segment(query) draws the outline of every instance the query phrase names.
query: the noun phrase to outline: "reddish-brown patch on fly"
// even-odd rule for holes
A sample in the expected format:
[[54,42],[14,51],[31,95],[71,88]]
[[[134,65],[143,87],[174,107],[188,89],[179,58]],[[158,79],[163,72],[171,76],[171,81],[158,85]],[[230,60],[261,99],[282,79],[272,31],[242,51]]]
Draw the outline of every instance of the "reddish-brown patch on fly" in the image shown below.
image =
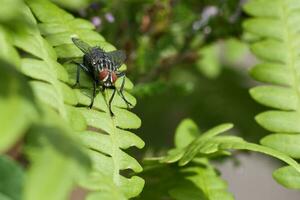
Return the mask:
[[98,75],[100,80],[103,81],[109,74],[109,73],[108,69],[104,69],[98,73],[100,74]]
[[113,71],[111,74],[112,79],[112,83],[115,83],[118,77],[117,76]]

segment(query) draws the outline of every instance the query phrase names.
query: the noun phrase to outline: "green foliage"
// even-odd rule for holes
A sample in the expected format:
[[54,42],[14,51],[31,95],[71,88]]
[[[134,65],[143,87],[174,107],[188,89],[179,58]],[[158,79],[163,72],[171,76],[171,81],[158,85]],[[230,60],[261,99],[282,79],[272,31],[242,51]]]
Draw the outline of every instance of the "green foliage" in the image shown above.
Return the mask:
[[2,134],[0,136],[0,152],[3,152],[10,148],[23,134],[32,122],[37,116],[36,112],[33,105],[34,101],[33,95],[31,89],[29,85],[25,79],[13,66],[2,60],[0,60],[0,69],[2,72],[0,75],[0,80],[4,82],[0,87],[0,104],[1,114],[0,116],[1,124],[0,130]]
[[[93,163],[93,168],[90,180],[86,180],[80,185],[91,190],[106,192],[110,193],[110,191],[106,191],[104,185],[108,182],[100,180],[103,179],[109,181],[109,185],[115,185],[115,187],[124,197],[129,198],[139,194],[144,184],[142,179],[136,176],[130,178],[126,178],[120,174],[120,170],[131,169],[135,172],[140,172],[142,168],[137,161],[122,150],[132,146],[136,146],[141,148],[145,145],[139,138],[132,133],[123,129],[132,129],[139,128],[141,123],[138,117],[125,109],[126,105],[118,95],[113,104],[113,110],[115,117],[111,118],[108,108],[108,100],[111,95],[111,91],[107,91],[104,95],[98,94],[95,100],[97,102],[92,110],[85,108],[75,108],[72,112],[79,112],[83,117],[89,127],[95,128],[94,131],[85,131],[80,133],[80,137],[87,148]],[[50,3],[30,0],[28,3],[33,12],[41,22],[39,25],[42,33],[52,46],[53,45],[58,57],[62,59],[82,56],[82,54],[71,42],[70,38],[75,35],[79,36],[83,40],[93,45],[99,45],[107,51],[115,49],[110,44],[106,43],[104,39],[92,30],[94,26],[86,21],[77,19]],[[76,102],[70,102],[70,104],[84,105],[88,106],[89,102],[89,91],[76,89],[63,92],[65,95],[69,92],[68,96],[74,98]],[[133,97],[126,93],[130,102],[134,105],[136,100]],[[73,64],[71,69],[70,64],[68,69],[71,74],[77,69]],[[100,179],[97,185],[89,182],[96,179]],[[70,84],[75,84],[70,76],[70,80],[65,80]],[[135,190],[128,188],[129,183]],[[132,87],[130,83],[125,88]],[[101,141],[100,145],[94,141]],[[91,83],[87,88],[93,85]],[[89,80],[84,81],[89,83]],[[58,32],[54,31],[61,30]]]
[[208,45],[204,45],[198,50],[197,55],[198,53],[198,58],[196,62],[196,66],[199,71],[206,77],[210,78],[215,79],[219,78],[221,74],[223,66],[222,65],[236,66],[240,62],[241,62],[249,50],[247,45],[243,42],[235,38],[230,38],[221,42],[219,41],[212,43]]
[[205,159],[198,160],[194,160],[191,164],[184,167],[179,167],[173,164],[162,164],[157,162],[151,161],[144,161],[145,166],[144,171],[142,174],[145,179],[147,183],[142,193],[138,199],[148,200],[153,199],[171,199],[182,200],[187,199],[194,200],[198,199],[203,200],[217,200],[221,199],[228,200],[233,200],[233,195],[228,192],[227,183],[221,179],[218,173],[212,165]]
[[[21,6],[10,15],[1,18],[1,24],[3,23],[6,27],[0,26],[0,45],[2,50],[0,53],[0,68],[1,72],[0,77],[1,82],[0,87],[0,106],[1,112],[0,119],[2,124],[0,128],[1,133],[0,138],[0,152],[4,152],[17,141],[35,118],[37,114],[35,110],[34,99],[32,91],[28,83],[18,70],[20,67],[20,58],[12,43],[12,39],[10,35],[11,27],[6,25],[14,22],[18,24],[22,27],[26,24],[25,20],[20,22],[21,9],[24,5],[19,1],[15,1],[16,5]],[[3,9],[12,11],[13,7],[12,3],[7,2],[7,4],[3,3]]]
[[198,52],[200,60],[199,58],[197,64],[197,69],[203,73],[206,76],[210,78],[216,78],[220,73],[221,68],[220,63],[219,55],[220,49],[220,45],[219,47],[216,43],[208,46],[206,46],[200,49],[200,51]]
[[23,169],[18,166],[18,164],[9,158],[5,156],[0,156],[0,172],[1,170],[0,177],[0,199],[3,200],[21,200],[22,185],[24,178],[24,173]]
[[[108,107],[108,101],[111,91],[96,96],[94,109],[85,108],[89,103],[91,82],[88,77],[82,77],[83,89],[73,89],[69,86],[74,84],[76,65],[67,62],[63,65],[58,60],[66,61],[71,58],[81,57],[82,53],[72,44],[71,37],[76,36],[93,45],[99,45],[108,51],[116,49],[104,40],[102,36],[93,31],[94,27],[90,22],[78,19],[46,0],[27,0],[28,7],[21,1],[17,1],[23,9],[10,11],[15,14],[0,26],[0,39],[3,50],[0,55],[1,61],[0,107],[1,111],[0,118],[5,126],[1,125],[1,133],[0,152],[6,151],[21,138],[21,134],[25,134],[23,145],[27,156],[30,162],[30,166],[26,173],[27,177],[24,184],[24,199],[58,199],[66,199],[74,186],[75,181],[82,187],[90,191],[87,200],[106,196],[112,199],[127,199],[137,195],[142,191],[144,180],[136,176],[126,177],[120,174],[121,170],[130,169],[134,172],[139,172],[143,169],[134,158],[123,151],[128,148],[134,146],[141,148],[145,145],[141,139],[127,129],[137,129],[142,123],[137,116],[129,111],[120,96],[116,96],[113,102],[113,110],[116,116],[111,118]],[[13,32],[7,24],[16,18],[23,28],[18,32]],[[125,91],[126,98],[135,106],[136,99]],[[128,78],[124,89],[130,89],[134,87]],[[116,83],[120,87],[120,80]],[[16,52],[22,50],[22,54]],[[112,192],[116,195],[111,197]]]
[[[216,0],[200,1],[148,1],[104,2],[88,6],[89,0],[0,0],[1,5],[0,12],[0,153],[12,156],[0,156],[0,200],[61,200],[68,199],[74,188],[82,190],[87,200],[166,199],[184,200],[188,199],[217,200],[234,200],[233,196],[216,168],[211,164],[212,160],[231,155],[231,150],[249,150],[269,155],[289,164],[273,172],[274,179],[287,188],[300,189],[300,165],[292,158],[299,159],[300,105],[298,59],[299,32],[296,25],[300,20],[298,0],[250,0],[244,10],[253,17],[244,22],[245,38],[252,42],[251,49],[262,61],[250,71],[256,80],[269,84],[251,89],[251,96],[260,103],[273,109],[257,115],[256,120],[261,126],[274,133],[261,139],[261,145],[248,142],[240,137],[222,134],[232,129],[233,123],[220,124],[202,133],[192,119],[184,119],[177,128],[174,139],[175,147],[168,151],[166,156],[143,159],[143,168],[136,159],[142,156],[129,154],[131,147],[143,148],[146,143],[131,131],[141,126],[141,119],[127,108],[126,102],[117,94],[111,104],[115,116],[110,115],[108,102],[113,92],[109,89],[102,93],[98,88],[93,108],[89,109],[92,81],[84,72],[80,77],[80,87],[73,88],[77,67],[71,60],[81,61],[83,54],[72,42],[71,37],[78,37],[92,46],[97,45],[108,51],[117,49],[105,39],[124,46],[127,52],[130,75],[138,84],[133,93],[144,98],[158,94],[155,101],[148,99],[150,106],[142,106],[143,113],[148,110],[154,113],[142,119],[153,120],[155,133],[159,141],[164,141],[158,128],[160,119],[165,118],[166,107],[176,107],[176,112],[170,112],[170,125],[188,114],[198,116],[199,110],[207,122],[203,127],[207,127],[229,118],[230,114],[236,115],[241,126],[249,132],[257,130],[239,117],[255,111],[257,107],[241,108],[247,106],[243,98],[240,110],[238,97],[246,89],[233,68],[227,68],[222,65],[236,65],[248,50],[246,44],[233,37],[240,32],[241,10],[241,0],[231,0],[226,3]],[[134,88],[133,83],[126,77],[125,97],[134,107],[138,101],[129,92]],[[102,23],[109,26],[97,27],[87,20],[75,17],[79,15],[87,18],[102,17]],[[170,91],[171,101],[160,94]],[[229,92],[238,83],[237,94]],[[229,72],[231,76],[223,76],[220,71],[223,67],[225,75]],[[71,14],[56,5],[72,10]],[[122,80],[118,80],[115,85],[120,88]],[[205,75],[200,81],[198,71]],[[128,69],[125,63],[120,70]],[[118,19],[119,24],[108,18]],[[98,34],[99,29],[104,36]]]
[[274,170],[273,176],[277,182],[281,183],[284,186],[288,188],[295,189],[300,189],[300,184],[299,175],[298,171],[297,171],[293,168],[289,166],[285,166],[285,167],[280,168],[275,171]]
[[[299,76],[299,55],[298,57],[299,48],[298,42],[300,38],[298,31],[298,26],[296,26],[300,19],[299,11],[300,5],[298,0],[277,0],[272,2],[265,0],[253,0],[245,5],[244,10],[253,17],[245,21],[244,25],[244,29],[251,34],[256,36],[256,40],[251,46],[252,51],[262,62],[258,64],[250,71],[253,78],[269,85],[258,86],[250,90],[251,96],[258,102],[273,109],[262,113],[256,116],[256,121],[264,128],[275,133],[265,137],[261,141],[262,144],[282,152],[294,158],[299,158],[299,140],[298,140],[300,129],[299,100],[299,85],[300,81]],[[299,188],[298,180],[300,175],[289,167],[285,167],[274,172],[274,176],[277,181],[288,188]]]
[[[274,174],[276,180],[284,182],[286,187],[298,188],[300,185],[288,185],[294,182],[299,184],[298,176],[300,168],[297,162],[285,154],[281,152],[268,147],[247,142],[241,138],[234,136],[220,136],[218,135],[231,129],[233,125],[228,123],[219,125],[202,133],[200,131],[197,125],[190,119],[185,119],[178,125],[175,135],[175,148],[168,151],[168,155],[162,158],[155,158],[145,161],[145,169],[142,174],[149,185],[146,185],[140,199],[157,199],[172,198],[180,200],[183,199],[192,199],[215,200],[223,199],[230,200],[235,198],[228,192],[226,183],[219,177],[214,168],[209,162],[209,160],[222,156],[230,155],[231,154],[228,150],[236,149],[241,150],[248,150],[263,153],[277,158],[285,162],[291,166],[279,169]],[[173,164],[178,161],[178,165]]]
[[91,1],[92,0],[51,0],[54,2],[63,7],[65,7],[71,9],[79,9],[88,5]]
[[[228,192],[227,183],[219,177],[219,175],[207,158],[201,158],[193,158],[191,162],[184,166],[179,166],[174,164],[170,164],[165,162],[167,159],[160,160],[160,164],[158,161],[145,161],[145,168],[142,174],[149,185],[146,184],[144,191],[141,195],[140,199],[167,199],[169,198],[179,200],[189,199],[194,200],[198,199],[205,200],[234,200],[233,196]],[[175,151],[186,148],[201,135],[200,131],[195,123],[190,119],[185,119],[178,125],[175,135],[175,149],[169,150],[170,155]],[[215,133],[211,132],[206,135],[208,136]],[[227,127],[221,127],[222,129]]]
[[[143,180],[135,176],[130,179],[128,179],[120,175],[120,170],[131,169],[137,172],[142,170],[141,166],[131,157],[122,151],[120,148],[126,148],[133,146],[143,147],[143,142],[137,137],[130,132],[121,129],[127,129],[138,128],[140,125],[140,120],[133,114],[121,108],[125,107],[119,97],[113,104],[113,110],[115,114],[115,118],[111,118],[108,111],[107,100],[111,94],[109,91],[104,97],[101,93],[96,97],[95,101],[100,103],[94,106],[103,112],[95,110],[89,110],[85,108],[81,108],[75,109],[82,114],[89,127],[93,127],[101,130],[100,134],[95,131],[90,131],[86,134],[84,133],[80,134],[89,150],[88,150],[93,162],[93,171],[98,173],[92,173],[91,182],[98,177],[100,184],[90,184],[88,180],[81,185],[93,190],[102,190],[103,185],[108,184],[100,179],[107,180],[119,190],[128,198],[135,196],[140,192],[143,185]],[[41,22],[40,27],[47,40],[54,46],[59,58],[69,58],[82,56],[82,53],[72,44],[70,39],[72,35],[76,35],[93,45],[98,45],[102,47],[106,50],[113,50],[113,47],[104,41],[102,37],[91,30],[93,26],[87,22],[78,20],[51,4],[41,4],[36,1],[29,1],[29,5],[37,17]],[[84,105],[88,105],[87,101],[82,101],[86,95],[86,91],[80,92],[78,90],[74,96],[79,98],[77,104]],[[91,142],[91,138],[98,141],[105,138],[107,142],[111,141],[111,145],[107,144],[104,146],[94,143],[94,146]],[[127,184],[134,185],[135,190],[128,190]],[[59,26],[64,27],[65,30],[55,33]],[[134,104],[133,96],[129,100]],[[127,137],[123,136],[123,131],[127,135]],[[128,139],[121,142],[122,138]],[[56,29],[51,28],[56,25]],[[75,72],[75,67],[73,64],[73,69]],[[71,24],[68,26],[65,24]]]
[[[188,143],[188,145],[181,147],[181,145],[169,151],[167,157],[163,158],[162,162],[171,163],[178,161],[179,166],[183,166],[187,164],[196,158],[200,157],[200,158],[204,157],[205,158],[211,156],[231,154],[227,150],[235,149],[242,150],[249,150],[258,152],[266,154],[272,156],[281,160],[292,166],[298,172],[300,172],[300,167],[297,162],[285,154],[281,152],[274,149],[252,143],[246,142],[242,138],[234,136],[220,136],[218,135],[229,130],[234,126],[231,124],[221,124],[201,134],[200,135],[198,130],[198,136],[191,141],[190,137],[186,137],[186,141],[181,141],[181,143]],[[180,129],[185,129],[186,131],[190,133],[186,135],[191,135],[197,133],[195,125],[188,121],[184,121],[181,125]]]
[[[3,27],[3,34],[8,33],[12,36],[12,40],[7,40],[10,51],[15,53],[7,53],[5,59],[11,62],[15,61],[12,66],[1,61],[1,67],[3,70],[2,86],[6,85],[9,87],[3,87],[1,94],[6,102],[0,105],[8,109],[7,112],[1,112],[1,119],[4,124],[1,137],[7,137],[2,139],[4,151],[10,148],[17,140],[21,140],[21,134],[26,133],[25,138],[26,153],[31,162],[31,166],[26,173],[27,177],[25,181],[23,199],[63,199],[67,196],[67,192],[72,188],[74,178],[80,171],[69,170],[71,168],[77,168],[81,166],[87,169],[89,161],[86,155],[84,154],[76,140],[72,135],[72,129],[66,125],[67,112],[64,106],[62,92],[59,87],[61,83],[57,79],[56,69],[62,68],[56,61],[56,56],[53,50],[41,36],[35,22],[35,20],[28,7],[21,2],[19,2],[23,9],[18,15],[25,23],[21,24],[22,31],[13,33],[5,26]],[[60,116],[41,102],[53,99],[51,106],[59,112]],[[24,51],[27,58],[20,58],[12,44]],[[19,71],[37,81],[28,81]],[[70,175],[66,176],[61,175],[67,168]],[[28,139],[29,135],[39,132],[35,137]],[[62,143],[67,149],[62,149]],[[60,160],[60,164],[53,164]],[[38,124],[39,128],[33,128]],[[8,125],[10,129],[4,129]],[[49,172],[45,177],[45,171]],[[84,172],[83,168],[80,173]]]

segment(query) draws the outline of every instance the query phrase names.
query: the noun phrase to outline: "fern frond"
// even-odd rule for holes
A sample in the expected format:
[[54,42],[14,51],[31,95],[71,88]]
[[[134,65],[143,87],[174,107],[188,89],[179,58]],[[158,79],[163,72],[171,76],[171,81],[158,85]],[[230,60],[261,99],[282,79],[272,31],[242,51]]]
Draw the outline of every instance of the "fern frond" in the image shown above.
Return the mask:
[[300,173],[300,167],[297,162],[285,154],[281,152],[274,149],[252,143],[246,142],[242,138],[234,136],[218,136],[218,134],[222,133],[232,128],[232,124],[221,124],[207,131],[200,135],[196,138],[187,146],[183,148],[176,148],[170,151],[169,150],[169,155],[165,157],[162,161],[163,162],[171,163],[179,161],[179,165],[183,166],[187,164],[192,161],[196,157],[206,157],[212,154],[220,153],[222,154],[228,150],[232,149],[247,150],[255,151],[269,155],[279,159],[285,162],[295,168]]
[[[117,119],[108,118],[110,124],[104,124],[103,130],[109,127],[110,136],[103,134],[104,138],[98,138],[99,132],[94,131],[92,137],[98,141],[107,141],[106,149],[101,152],[97,151],[98,146],[88,140],[91,132],[86,133],[88,122],[93,121],[88,117],[86,121],[85,109],[74,107],[79,104],[78,99],[85,101],[88,97],[78,90],[72,90],[69,85],[69,75],[65,68],[57,61],[58,57],[55,51],[41,35],[35,18],[28,7],[24,6],[24,10],[21,14],[21,18],[29,22],[22,28],[22,34],[15,33],[12,40],[15,46],[23,51],[26,58],[20,58],[10,43],[2,43],[8,52],[1,53],[1,59],[13,62],[16,66],[20,65],[20,71],[29,78],[30,87],[21,75],[16,72],[11,75],[3,73],[3,80],[12,81],[21,95],[32,88],[37,101],[32,98],[28,102],[37,104],[38,109],[28,113],[31,104],[26,107],[20,107],[17,101],[12,102],[16,111],[12,110],[10,104],[4,103],[11,114],[1,113],[1,116],[11,119],[10,115],[19,116],[22,120],[11,120],[12,122],[19,121],[18,126],[12,125],[5,120],[1,120],[14,129],[3,131],[12,135],[1,137],[3,144],[1,151],[7,149],[19,136],[14,132],[22,133],[25,128],[31,126],[26,135],[27,141],[24,145],[31,164],[27,172],[24,195],[23,199],[66,199],[75,179],[86,179],[82,176],[87,168],[89,161],[82,152],[76,133],[80,133],[87,147],[91,147],[89,151],[94,161],[94,169],[85,186],[96,191],[92,196],[111,196],[111,193],[117,193],[114,199],[126,199],[139,193],[144,183],[142,179],[134,176],[128,179],[120,175],[119,170],[130,168],[137,172],[142,170],[136,160],[125,153],[120,148],[125,149],[135,145],[139,147],[143,146],[144,142],[132,133],[115,127],[128,128],[135,128],[140,126],[140,120],[136,116],[121,108],[125,107],[119,96],[114,103]],[[52,6],[49,2],[36,1],[44,10],[48,10],[47,3]],[[102,99],[102,108],[106,109],[104,97],[100,95]],[[135,105],[135,99],[130,95],[128,99]],[[26,104],[26,99],[18,98],[22,100],[20,105]],[[5,34],[1,34],[3,40],[8,41]],[[37,115],[34,111],[39,112],[33,123],[32,118]],[[129,81],[126,87],[132,87]],[[1,69],[5,66],[1,61]],[[108,154],[113,154],[113,160]],[[46,170],[47,176],[42,175]],[[54,11],[59,13],[60,9]],[[82,23],[91,24],[83,21]],[[133,121],[130,116],[134,117]]]
[[38,115],[37,110],[37,106],[35,105],[32,91],[27,81],[20,71],[21,59],[17,51],[13,45],[13,38],[10,36],[14,33],[17,32],[16,27],[10,25],[13,24],[21,28],[26,27],[28,21],[22,20],[22,10],[25,6],[22,2],[18,1],[4,3],[1,8],[12,13],[8,16],[2,13],[5,17],[1,16],[0,25],[0,72],[1,70],[0,77],[0,119],[1,123],[0,130],[0,151],[1,153],[5,152],[23,136],[26,131],[30,126],[32,122],[36,120]]
[[[0,72],[1,70],[0,78],[1,82],[0,91],[1,96],[0,99],[0,105],[1,113],[0,118],[1,122],[0,133],[0,152],[4,152],[8,150],[11,146],[17,142],[18,140],[30,126],[32,122],[36,120],[38,116],[37,109],[36,105],[34,105],[34,99],[32,91],[30,86],[27,82],[25,78],[19,71],[20,66],[19,63],[20,59],[17,54],[11,54],[14,56],[5,55],[1,55],[2,51],[0,54]],[[16,51],[11,44],[0,40],[1,46],[6,46],[9,51]],[[0,39],[6,34],[0,30]]]
[[[176,133],[176,147],[168,152],[168,155],[161,160],[162,163],[171,163],[178,162],[178,166],[188,166],[196,161],[200,159],[205,159],[220,155],[229,155],[228,150],[236,149],[241,150],[248,150],[262,153],[268,155],[272,156],[283,161],[290,165],[286,171],[290,174],[286,176],[282,175],[282,171],[274,173],[281,177],[280,181],[284,179],[287,183],[289,179],[290,181],[291,174],[295,174],[300,173],[300,167],[298,163],[286,154],[269,147],[247,142],[241,138],[234,136],[219,136],[219,134],[224,132],[232,128],[232,124],[222,124],[211,129],[201,134],[196,125],[193,121],[189,120],[184,120],[181,124],[178,129],[182,134]],[[288,183],[284,184],[288,186]]]
[[201,199],[210,200],[216,200],[220,199],[229,200],[234,200],[233,196],[228,190],[228,186],[226,182],[219,175],[217,171],[213,166],[206,158],[195,160],[188,165],[181,167],[172,164],[160,163],[152,161],[145,161],[144,164],[145,167],[142,175],[147,182],[143,191],[138,199],[144,200],[161,199],[169,199],[182,200],[186,199],[193,200]]
[[[158,199],[169,198],[179,200],[187,199],[194,200],[199,199],[216,200],[220,199],[229,200],[234,200],[232,194],[228,192],[227,183],[221,179],[219,175],[207,158],[201,158],[193,158],[191,162],[184,166],[180,166],[164,162],[164,160],[160,160],[161,162],[146,160],[144,173],[142,173],[147,181],[145,188],[140,197],[140,199]],[[175,135],[175,149],[170,150],[170,154],[175,150],[186,148],[201,135],[198,126],[190,119],[185,119],[178,125]]]
[[[141,123],[140,119],[133,113],[125,109],[127,106],[118,94],[114,100],[112,108],[115,116],[111,117],[109,112],[108,103],[112,91],[107,91],[103,94],[99,93],[95,99],[94,109],[89,109],[85,107],[89,105],[91,91],[86,88],[91,88],[92,84],[89,78],[82,76],[80,80],[81,84],[85,89],[78,89],[72,90],[61,81],[63,81],[73,85],[75,76],[76,66],[66,63],[65,66],[68,71],[70,79],[66,79],[60,80],[66,92],[64,95],[65,102],[72,106],[74,112],[78,112],[83,116],[90,130],[83,130],[83,125],[79,134],[93,162],[93,169],[88,180],[82,181],[81,185],[95,192],[89,195],[91,199],[110,195],[112,188],[120,194],[114,199],[119,199],[130,198],[138,195],[142,190],[144,183],[143,179],[137,176],[133,176],[128,178],[120,174],[122,170],[130,169],[134,172],[141,172],[142,168],[138,162],[123,150],[133,146],[140,148],[144,147],[144,142],[138,137],[127,129],[138,129]],[[53,47],[60,60],[78,57],[82,57],[82,52],[75,47],[70,38],[75,35],[91,45],[97,45],[108,51],[116,49],[104,40],[104,38],[93,30],[94,26],[89,22],[81,19],[77,19],[68,13],[47,1],[27,0],[29,6],[39,21],[39,29],[46,39]],[[135,106],[136,99],[125,91],[126,98]],[[133,87],[132,83],[127,79],[125,89],[129,89]],[[53,101],[48,99],[50,106]],[[116,86],[120,86],[120,81],[118,81]],[[58,101],[60,96],[57,96]]]
[[[263,62],[256,65],[251,71],[252,78],[267,84],[250,89],[251,96],[258,102],[271,108],[271,110],[261,113],[256,116],[256,121],[264,128],[274,133],[267,136],[261,140],[262,144],[282,152],[294,158],[299,158],[300,146],[299,139],[300,135],[300,93],[299,89],[300,81],[299,65],[300,61],[299,52],[299,43],[300,39],[299,28],[300,16],[299,12],[300,8],[300,2],[296,0],[278,0],[274,1],[260,0],[252,0],[246,4],[244,10],[253,17],[244,22],[244,29],[258,37],[257,41],[251,45],[253,53]],[[277,178],[279,173],[275,171],[274,177],[280,183],[286,186],[294,188],[291,183],[287,184],[282,178]],[[278,170],[282,172],[287,170]]]
[[[33,121],[31,121],[30,128],[27,133],[26,137],[32,137],[24,145],[31,164],[27,172],[27,177],[24,189],[23,199],[65,199],[73,185],[73,180],[85,171],[88,166],[89,161],[80,148],[80,146],[72,134],[73,130],[68,122],[71,115],[74,115],[74,110],[70,109],[65,103],[73,104],[74,101],[70,92],[74,92],[61,80],[67,81],[67,73],[61,65],[56,60],[56,53],[42,37],[37,27],[36,22],[31,12],[28,7],[24,7],[24,11],[22,15],[30,25],[23,27],[23,34],[13,34],[13,41],[15,46],[27,53],[27,58],[22,58],[20,63],[21,65],[20,71],[25,75],[31,78],[30,85],[37,100],[32,100],[32,102],[37,104],[38,117]],[[48,172],[47,176],[40,176],[46,171]],[[68,170],[68,175],[63,172]],[[31,119],[30,114],[26,118]],[[78,118],[84,122],[84,118]],[[86,129],[86,125],[80,128]],[[50,161],[57,164],[49,164]],[[58,111],[58,115],[54,110]],[[62,146],[61,142],[65,143]],[[63,180],[58,177],[63,177]],[[50,105],[52,109],[48,108]]]
[[[1,71],[0,78],[1,82],[0,91],[1,95],[0,102],[0,107],[1,111],[0,118],[1,122],[0,147],[1,152],[6,151],[14,145],[35,148],[40,156],[37,157],[33,155],[29,157],[31,164],[27,172],[25,181],[23,181],[21,174],[16,174],[19,178],[14,176],[16,166],[11,165],[9,170],[13,173],[7,173],[5,168],[7,164],[1,162],[1,174],[7,177],[1,176],[1,197],[7,199],[65,199],[65,194],[72,186],[72,179],[79,173],[72,170],[69,174],[59,178],[57,174],[67,168],[72,167],[73,169],[77,168],[79,162],[81,167],[86,164],[86,160],[79,159],[75,165],[76,159],[82,156],[82,152],[71,142],[72,138],[67,136],[66,130],[62,129],[51,132],[53,127],[58,127],[54,120],[61,117],[54,113],[55,117],[50,120],[44,120],[49,117],[50,113],[44,110],[44,105],[34,97],[33,93],[35,93],[26,78],[21,72],[23,67],[21,57],[13,46],[13,42],[19,42],[23,40],[26,34],[22,35],[22,31],[18,29],[27,30],[34,28],[34,24],[27,20],[30,15],[30,11],[22,1],[8,1],[2,4],[2,9],[13,9],[16,15],[12,14],[5,23],[1,22],[0,34],[2,50],[0,54],[0,65]],[[23,137],[27,138],[32,133],[34,129],[32,129],[34,124],[39,124],[39,137],[38,141],[33,139],[31,144],[23,141]],[[54,134],[59,134],[60,138],[60,142],[65,142],[64,146],[68,146],[68,152],[60,148],[59,150]],[[50,142],[47,144],[48,153],[46,156],[43,150],[46,146],[42,147],[36,144],[42,140]],[[54,165],[49,163],[57,161],[57,157],[64,161],[64,165]],[[24,182],[23,191],[17,188]],[[45,127],[51,128],[46,132]],[[47,175],[43,174],[45,171],[49,172]],[[11,26],[13,23],[17,28]],[[28,36],[28,39],[35,34]],[[63,152],[68,153],[67,157]],[[26,54],[23,51],[22,56]],[[7,181],[10,181],[9,185]]]

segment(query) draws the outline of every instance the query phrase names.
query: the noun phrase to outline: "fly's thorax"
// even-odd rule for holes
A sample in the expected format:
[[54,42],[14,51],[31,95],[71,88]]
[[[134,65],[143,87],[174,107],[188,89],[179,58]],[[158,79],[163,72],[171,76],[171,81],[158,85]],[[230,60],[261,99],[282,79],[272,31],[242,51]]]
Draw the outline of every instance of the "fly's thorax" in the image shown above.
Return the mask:
[[99,58],[98,64],[99,63],[101,69],[107,68],[107,69],[111,71],[115,71],[116,69],[112,60],[106,56]]
[[105,54],[105,53],[101,48],[97,47],[93,47],[88,54],[86,54],[89,59],[89,64],[93,66],[93,67],[97,67],[97,65],[99,65],[101,60],[106,57]]

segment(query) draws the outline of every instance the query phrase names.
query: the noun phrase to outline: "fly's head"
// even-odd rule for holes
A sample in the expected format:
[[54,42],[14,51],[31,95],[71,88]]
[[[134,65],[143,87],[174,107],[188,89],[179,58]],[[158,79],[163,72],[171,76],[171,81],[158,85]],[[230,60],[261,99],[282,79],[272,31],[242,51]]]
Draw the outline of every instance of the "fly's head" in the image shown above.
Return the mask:
[[90,63],[94,68],[97,64],[97,62],[96,58],[91,57],[90,59]]
[[94,67],[96,67],[97,64],[99,64],[99,60],[103,57],[104,57],[103,52],[102,54],[101,49],[96,48],[92,48],[88,54],[87,57],[88,55],[89,59],[90,64]]

